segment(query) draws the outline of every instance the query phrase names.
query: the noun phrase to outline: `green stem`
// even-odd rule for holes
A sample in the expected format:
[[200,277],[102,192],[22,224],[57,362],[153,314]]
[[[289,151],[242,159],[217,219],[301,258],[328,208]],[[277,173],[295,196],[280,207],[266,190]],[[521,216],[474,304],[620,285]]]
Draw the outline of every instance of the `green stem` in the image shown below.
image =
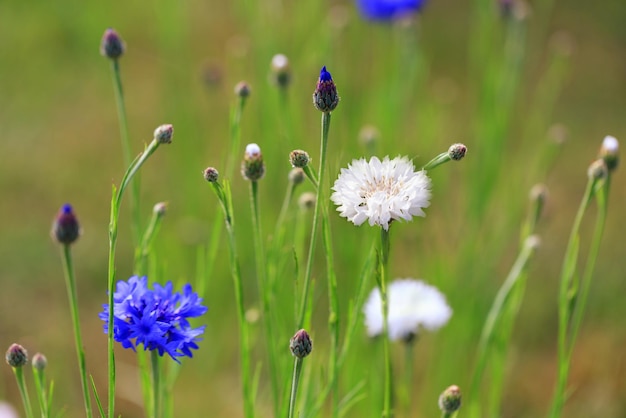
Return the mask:
[[[121,73],[118,59],[112,59],[111,64],[116,104],[120,130],[120,134],[122,145],[123,161],[125,168],[131,165],[131,150],[128,125],[121,77]],[[133,239],[136,246],[139,241],[140,221],[139,198],[139,186],[137,182],[133,182],[131,186],[130,205],[131,216],[132,222],[131,224]]]
[[306,266],[300,306],[300,311],[297,320],[296,329],[300,329],[304,328],[304,322],[307,310],[308,295],[312,273],[314,255],[317,238],[318,223],[321,211],[322,199],[324,181],[325,177],[326,155],[328,136],[331,118],[331,112],[323,112],[321,122],[321,142],[320,147],[319,180],[317,190],[315,207],[314,211],[309,249]]
[[551,409],[549,416],[552,418],[556,418],[560,417],[565,401],[565,391],[569,372],[568,339],[568,329],[570,322],[572,310],[571,309],[575,303],[578,283],[574,280],[579,247],[579,231],[582,220],[590,201],[593,196],[595,186],[597,182],[594,178],[590,178],[573,224],[564,259],[561,272],[559,298],[559,307],[558,311],[559,315],[557,363],[557,381]]
[[135,274],[141,276],[148,274],[148,261],[154,240],[160,228],[163,217],[163,213],[159,211],[153,211],[153,213],[147,228],[142,237],[140,244],[137,248],[135,254]]
[[431,160],[425,165],[421,168],[424,170],[428,171],[433,169],[440,165],[452,160],[448,152],[445,152],[440,154]]
[[157,350],[151,350],[151,357],[152,377],[153,399],[153,418],[160,418],[161,414],[161,376],[159,364],[159,358]]
[[144,163],[156,150],[160,144],[155,138],[142,153],[131,163],[123,177],[120,186],[117,190],[113,186],[113,195],[111,203],[111,211],[109,227],[109,244],[107,285],[108,291],[108,302],[109,310],[107,340],[108,364],[108,418],[114,418],[115,394],[115,366],[114,343],[113,333],[114,329],[114,302],[115,280],[115,257],[117,242],[119,212],[123,195],[126,188],[134,176]]
[[290,397],[288,418],[295,418],[295,412],[296,398],[302,364],[302,359],[297,357],[296,356],[294,363],[294,367]]
[[252,215],[253,233],[258,289],[260,297],[263,315],[262,320],[266,343],[270,373],[271,387],[272,396],[275,414],[277,415],[279,411],[279,400],[278,383],[279,379],[276,361],[274,346],[275,339],[274,336],[270,310],[270,304],[272,300],[266,277],[267,268],[265,262],[265,255],[261,231],[259,210],[258,185],[258,181],[250,181],[250,199]]
[[14,374],[15,374],[18,386],[27,418],[34,418],[31,404],[28,392],[26,386],[23,373],[23,367],[13,367]]
[[393,414],[392,372],[391,356],[390,351],[390,343],[388,331],[388,307],[387,286],[388,264],[390,247],[389,232],[383,228],[381,231],[381,242],[379,264],[379,281],[378,283],[381,296],[381,303],[383,322],[383,336],[384,376],[384,392],[382,418],[391,418]]
[[232,205],[230,197],[230,190],[227,182],[224,189],[218,182],[211,184],[218,198],[224,216],[228,238],[231,273],[234,282],[235,298],[240,336],[240,355],[242,387],[242,392],[244,403],[244,417],[249,418],[254,418],[254,397],[252,390],[250,375],[250,349],[248,327],[245,317],[245,310],[243,298],[243,288],[241,276],[240,266],[236,244],[234,226],[234,219],[232,215]]
[[49,418],[50,415],[48,406],[48,402],[44,370],[39,370],[33,366],[33,374],[36,387],[38,401],[41,413],[42,418]]
[[406,412],[407,416],[411,416],[412,406],[412,399],[411,392],[413,380],[413,349],[415,337],[411,340],[405,342],[405,366],[404,364],[405,381],[404,406],[404,411]]
[[85,409],[87,418],[92,418],[91,401],[87,377],[85,355],[80,326],[76,283],[71,253],[70,245],[64,243],[63,248],[63,263],[67,292],[70,306],[70,310],[75,340],[75,346],[80,374]]

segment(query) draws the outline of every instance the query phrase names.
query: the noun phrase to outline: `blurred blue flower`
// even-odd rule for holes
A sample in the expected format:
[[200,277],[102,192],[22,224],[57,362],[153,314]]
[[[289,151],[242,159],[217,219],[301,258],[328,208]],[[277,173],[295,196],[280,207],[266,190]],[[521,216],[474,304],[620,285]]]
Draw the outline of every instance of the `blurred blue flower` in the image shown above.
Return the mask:
[[362,15],[367,19],[379,21],[387,21],[401,18],[409,14],[417,12],[424,6],[426,0],[357,0],[358,7]]
[[[197,342],[205,327],[192,328],[187,319],[203,315],[209,309],[201,304],[202,300],[192,289],[191,285],[187,284],[183,286],[182,293],[174,292],[172,282],[167,282],[165,286],[155,283],[152,290],[147,287],[147,277],[133,276],[126,281],[118,281],[114,296],[114,339],[124,347],[134,349],[142,343],[144,350],[157,350],[158,354],[162,356],[166,353],[179,363],[178,357],[193,356],[191,349],[198,349]],[[103,304],[104,310],[99,314],[99,318],[104,321],[104,332],[108,333],[108,326],[109,304]]]

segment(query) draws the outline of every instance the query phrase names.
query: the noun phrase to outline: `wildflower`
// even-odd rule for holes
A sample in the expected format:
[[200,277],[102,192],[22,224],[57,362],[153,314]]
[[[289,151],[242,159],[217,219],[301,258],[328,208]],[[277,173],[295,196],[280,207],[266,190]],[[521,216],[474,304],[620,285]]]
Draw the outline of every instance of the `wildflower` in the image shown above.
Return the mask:
[[114,60],[120,57],[125,51],[125,45],[123,41],[117,32],[111,28],[107,28],[104,33],[101,42],[100,51],[101,55]]
[[167,212],[168,207],[168,203],[166,202],[158,202],[160,203],[156,203],[153,207],[153,213],[158,216],[164,216]]
[[335,84],[330,73],[326,70],[326,66],[323,66],[320,72],[320,75],[313,96],[313,102],[315,107],[319,110],[326,113],[333,111],[336,107],[340,99],[337,93],[336,85]]
[[241,169],[242,174],[245,179],[252,181],[260,180],[265,175],[265,167],[260,147],[255,143],[251,143],[246,146],[244,158]]
[[358,226],[367,220],[371,226],[380,225],[387,231],[391,221],[403,219],[409,221],[415,216],[426,216],[422,209],[429,206],[431,181],[424,171],[415,171],[412,162],[406,157],[397,157],[391,160],[387,156],[381,161],[376,157],[372,157],[368,163],[365,159],[353,160],[347,169],[343,168],[333,187],[334,192],[330,198],[337,206],[341,216],[346,218]]
[[301,210],[310,210],[314,208],[316,203],[316,194],[312,192],[305,192],[300,195],[300,196],[298,200],[298,204]]
[[395,20],[420,11],[425,4],[425,0],[357,0],[357,5],[361,14],[367,19],[377,21],[388,21]]
[[290,343],[290,349],[293,355],[298,358],[301,359],[307,356],[311,353],[312,349],[312,341],[308,333],[303,329],[301,329],[291,338]]
[[467,147],[463,144],[459,143],[455,143],[457,144],[454,144],[449,147],[448,154],[452,160],[457,161],[463,159],[467,151]]
[[[200,316],[207,312],[207,307],[201,304],[202,300],[192,289],[190,284],[183,286],[182,292],[173,292],[173,286],[171,282],[167,282],[165,287],[155,283],[152,290],[147,287],[147,277],[132,276],[128,281],[118,281],[114,295],[114,339],[124,347],[134,349],[142,343],[144,350],[157,350],[161,356],[166,353],[179,363],[178,357],[186,356],[193,357],[191,349],[198,349],[197,342],[205,327],[192,328],[187,319]],[[99,315],[100,319],[105,321],[104,332],[108,333],[109,304],[103,304],[104,310]]]
[[297,167],[292,169],[289,173],[288,178],[289,182],[293,184],[293,185],[297,185],[301,184],[304,180],[305,178],[305,174],[303,170],[304,169],[298,168]]
[[7,362],[11,367],[16,368],[24,366],[28,361],[28,354],[25,348],[18,344],[15,343],[10,346],[5,355],[5,358]]
[[453,385],[445,389],[442,393],[439,398],[438,402],[440,410],[444,413],[448,413],[449,414],[457,411],[461,406],[461,392],[459,386]]
[[77,219],[70,204],[64,204],[61,208],[53,223],[51,234],[56,241],[62,244],[67,245],[71,244],[77,240],[80,234],[80,227]]
[[[436,288],[422,281],[408,278],[409,279],[397,279],[390,284],[387,290],[388,302],[388,329],[389,339],[393,341],[399,340],[410,341],[418,332],[420,327],[432,331],[441,327],[447,323],[452,314],[452,310],[448,305],[443,294]],[[380,291],[376,287],[370,294],[364,308],[365,320],[368,336],[374,337],[383,333],[383,324]]]

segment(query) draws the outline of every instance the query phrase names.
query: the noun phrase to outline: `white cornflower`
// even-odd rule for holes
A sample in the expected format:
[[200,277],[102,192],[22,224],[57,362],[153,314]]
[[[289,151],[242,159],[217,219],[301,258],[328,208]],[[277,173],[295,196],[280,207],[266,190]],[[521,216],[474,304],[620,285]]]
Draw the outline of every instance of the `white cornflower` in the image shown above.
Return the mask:
[[406,157],[397,157],[391,160],[387,156],[381,161],[376,157],[372,157],[368,163],[365,159],[353,160],[347,169],[343,168],[333,187],[334,192],[330,198],[337,206],[341,216],[346,218],[357,226],[368,220],[370,225],[380,225],[387,231],[391,221],[403,219],[409,221],[415,216],[425,216],[423,208],[428,207],[431,194],[430,189],[431,181],[424,171],[415,171],[413,163]]
[[[408,340],[417,334],[420,327],[432,331],[436,330],[446,324],[452,315],[452,310],[448,305],[444,295],[435,287],[427,284],[423,281],[408,278],[406,279],[397,279],[390,284],[387,289],[388,303],[388,332],[390,340]],[[365,317],[365,323],[368,335],[373,337],[383,334],[383,322],[381,300],[379,289],[375,288],[370,294],[363,310]]]

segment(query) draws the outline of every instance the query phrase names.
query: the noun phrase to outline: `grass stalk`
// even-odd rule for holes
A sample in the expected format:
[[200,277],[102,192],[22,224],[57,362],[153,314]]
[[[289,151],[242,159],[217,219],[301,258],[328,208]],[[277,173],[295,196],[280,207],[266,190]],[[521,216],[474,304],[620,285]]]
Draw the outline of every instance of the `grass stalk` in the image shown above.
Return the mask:
[[382,335],[383,341],[384,370],[383,399],[383,405],[382,418],[391,418],[393,414],[392,368],[389,336],[388,329],[388,298],[387,291],[389,254],[390,248],[389,231],[382,228],[380,238],[379,269],[378,282],[381,298],[381,303],[383,322],[383,331]]
[[294,365],[294,369],[293,373],[291,389],[289,407],[288,418],[295,418],[295,412],[296,398],[300,377],[303,359],[295,356]]
[[22,399],[23,405],[25,410],[26,418],[34,418],[34,416],[29,396],[24,377],[23,368],[25,367],[22,366],[18,367],[12,367],[15,375],[19,391]]

